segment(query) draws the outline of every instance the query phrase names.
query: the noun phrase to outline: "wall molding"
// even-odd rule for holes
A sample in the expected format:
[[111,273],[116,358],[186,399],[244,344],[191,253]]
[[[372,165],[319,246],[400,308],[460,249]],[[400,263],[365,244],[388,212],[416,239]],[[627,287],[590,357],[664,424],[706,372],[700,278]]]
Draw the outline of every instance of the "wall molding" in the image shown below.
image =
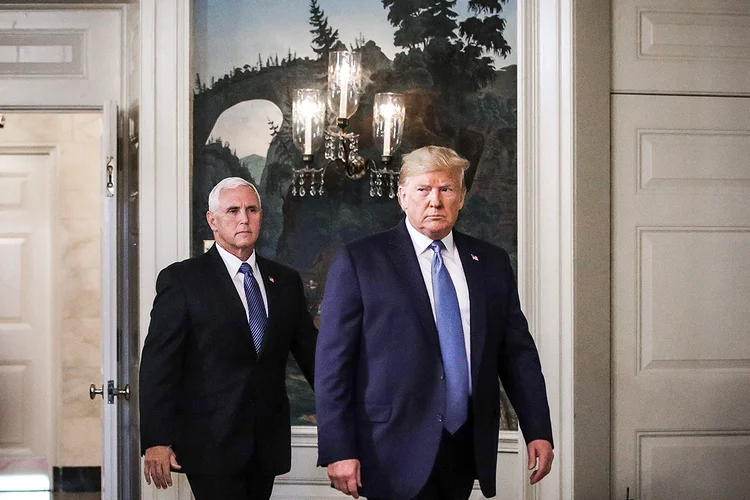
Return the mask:
[[190,2],[186,0],[142,0],[141,5],[141,46],[142,58],[140,95],[141,100],[139,153],[140,157],[139,184],[140,212],[140,276],[141,346],[148,328],[149,314],[155,293],[154,286],[158,272],[171,263],[189,257],[190,189],[190,109],[191,105],[190,50]]
[[[141,349],[148,329],[149,316],[155,293],[155,283],[158,272],[172,262],[189,257],[190,188],[190,144],[191,70],[190,41],[191,29],[189,0],[140,0],[141,57],[140,82],[139,151],[139,281],[140,343]],[[141,463],[141,498],[145,500],[191,499],[191,492],[183,474],[172,475],[176,484],[167,490],[159,490],[144,483]]]
[[538,347],[546,380],[555,442],[555,459],[551,474],[535,487],[528,485],[525,446],[520,446],[521,464],[525,499],[543,500],[572,499],[573,469],[573,354],[572,347],[573,315],[573,205],[574,183],[573,140],[574,107],[573,78],[573,0],[520,0],[518,9],[519,57],[519,136],[518,183],[519,215],[519,287],[522,305],[527,314],[531,330]]

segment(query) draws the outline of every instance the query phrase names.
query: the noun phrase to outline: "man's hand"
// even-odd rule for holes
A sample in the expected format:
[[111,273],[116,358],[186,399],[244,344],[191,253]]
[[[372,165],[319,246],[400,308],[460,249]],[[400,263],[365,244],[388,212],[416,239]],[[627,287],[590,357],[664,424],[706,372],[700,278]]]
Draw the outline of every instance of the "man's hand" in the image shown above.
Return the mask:
[[170,469],[179,470],[181,467],[176,460],[176,456],[173,450],[168,446],[155,446],[147,449],[144,458],[144,473],[147,484],[151,485],[151,478],[158,489],[164,488],[165,489],[172,485],[172,481]]
[[528,455],[528,470],[534,470],[530,477],[530,484],[536,484],[550,472],[554,456],[551,443],[543,438],[530,442],[527,447]]
[[360,463],[359,459],[348,459],[329,464],[327,468],[332,487],[348,495],[350,495],[355,499],[359,498],[358,488],[362,486],[361,480]]

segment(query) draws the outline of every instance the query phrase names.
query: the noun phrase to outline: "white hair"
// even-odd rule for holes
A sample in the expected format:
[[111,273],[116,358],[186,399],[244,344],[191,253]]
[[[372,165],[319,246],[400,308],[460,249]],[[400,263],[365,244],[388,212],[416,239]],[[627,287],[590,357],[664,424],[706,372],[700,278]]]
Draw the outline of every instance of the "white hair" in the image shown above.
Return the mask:
[[253,184],[242,178],[238,177],[228,177],[216,184],[210,193],[208,199],[208,210],[211,212],[217,212],[219,205],[219,200],[220,192],[224,189],[232,189],[243,186],[248,186],[254,191],[258,199],[258,208],[262,208],[261,198],[257,189]]

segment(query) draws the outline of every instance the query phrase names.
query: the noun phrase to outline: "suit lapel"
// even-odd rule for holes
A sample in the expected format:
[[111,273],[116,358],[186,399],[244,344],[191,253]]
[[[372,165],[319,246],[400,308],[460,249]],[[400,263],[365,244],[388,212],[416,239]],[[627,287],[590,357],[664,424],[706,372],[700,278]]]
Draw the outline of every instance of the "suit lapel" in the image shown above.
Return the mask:
[[467,282],[469,292],[470,308],[470,339],[472,382],[476,383],[486,336],[486,294],[481,256],[465,235],[454,230],[454,240],[459,253],[462,265]]
[[429,341],[437,350],[438,355],[440,355],[440,348],[438,335],[428,294],[414,248],[413,244],[406,228],[405,222],[403,221],[390,232],[390,246],[389,255],[394,265],[397,274],[408,291],[407,296],[413,298],[412,304],[416,311],[418,318]]
[[245,341],[249,341],[251,346],[253,364],[256,359],[256,354],[252,342],[252,336],[250,330],[248,319],[244,307],[233,282],[228,272],[225,264],[214,244],[214,245],[206,254],[209,259],[211,271],[214,275],[216,284],[219,289],[219,297],[223,297],[227,298],[228,307],[227,314],[231,316],[231,320],[235,327],[236,331],[242,334]]

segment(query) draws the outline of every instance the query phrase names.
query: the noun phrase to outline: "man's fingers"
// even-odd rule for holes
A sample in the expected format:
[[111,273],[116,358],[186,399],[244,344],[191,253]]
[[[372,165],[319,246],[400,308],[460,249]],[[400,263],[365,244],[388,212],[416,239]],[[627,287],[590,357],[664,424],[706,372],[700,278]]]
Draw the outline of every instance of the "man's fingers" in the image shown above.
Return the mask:
[[151,465],[151,474],[155,485],[157,489],[162,489],[162,480],[160,466],[157,462]]
[[550,471],[550,468],[541,468],[540,466],[540,468],[533,472],[530,478],[530,484],[535,484],[545,477]]
[[146,466],[144,471],[152,480],[155,487],[160,488],[162,483],[159,465],[157,463],[149,462]]
[[536,467],[537,463],[537,456],[536,449],[532,447],[533,448],[529,448],[528,457],[528,470],[532,470]]
[[178,470],[182,467],[177,462],[175,453],[170,447],[159,445],[147,449],[144,458],[144,475],[148,485],[152,482],[157,489],[166,489],[173,485],[171,474],[171,469]]
[[539,476],[539,480],[540,480],[550,473],[551,469],[552,461],[552,454],[548,455],[541,455],[539,462],[539,468],[537,472]]
[[328,464],[328,475],[331,482],[331,486],[345,494],[353,496],[355,499],[359,498],[358,489],[361,484],[360,464],[358,459],[348,459]]
[[160,483],[161,483],[156,465],[157,464],[149,464],[147,467],[148,472],[154,485],[156,488],[160,488]]
[[530,483],[535,484],[545,477],[550,472],[554,456],[551,443],[549,441],[541,440],[535,440],[528,444],[528,469],[532,470],[536,468],[532,473],[530,477]]
[[343,493],[347,495],[353,496],[355,499],[358,498],[358,493],[356,485],[354,479],[338,478],[333,482],[335,488]]
[[170,465],[168,461],[166,461],[161,463],[162,481],[164,489],[166,489],[172,485],[172,481],[170,469]]
[[353,478],[348,479],[346,483],[349,493],[354,499],[358,499],[359,498],[357,485],[358,485],[357,480],[355,477],[351,477]]
[[334,481],[334,487],[338,490],[347,495],[351,495],[348,488],[347,483],[344,479],[338,478],[337,477]]
[[159,488],[165,489],[169,486],[168,476],[168,471],[164,470],[169,468],[164,462],[159,462],[156,466],[159,482]]

